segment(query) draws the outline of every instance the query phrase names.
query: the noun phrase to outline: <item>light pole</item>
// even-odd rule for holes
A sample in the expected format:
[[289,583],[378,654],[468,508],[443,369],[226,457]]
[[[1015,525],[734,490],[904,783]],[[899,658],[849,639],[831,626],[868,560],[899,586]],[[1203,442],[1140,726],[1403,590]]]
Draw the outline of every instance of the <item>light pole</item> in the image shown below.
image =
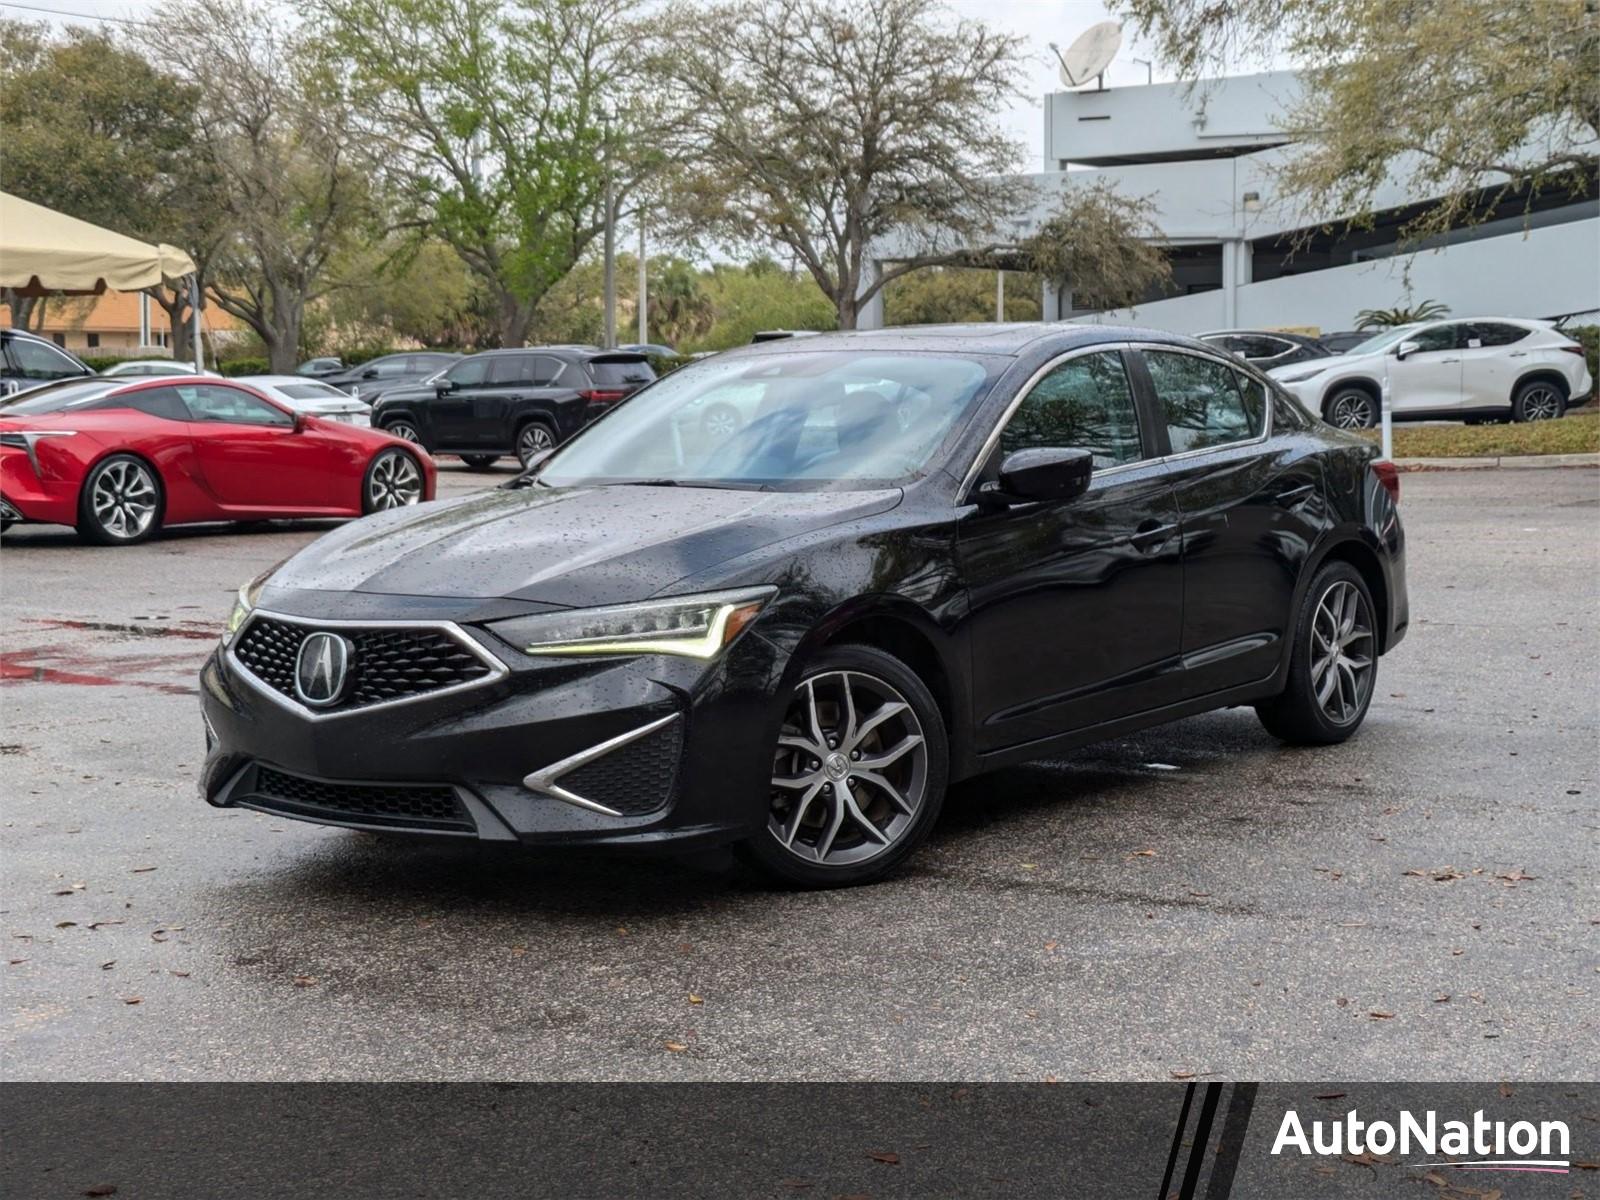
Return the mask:
[[610,141],[610,111],[602,111],[604,173],[604,348],[613,349],[616,345],[616,309],[615,216],[613,178]]

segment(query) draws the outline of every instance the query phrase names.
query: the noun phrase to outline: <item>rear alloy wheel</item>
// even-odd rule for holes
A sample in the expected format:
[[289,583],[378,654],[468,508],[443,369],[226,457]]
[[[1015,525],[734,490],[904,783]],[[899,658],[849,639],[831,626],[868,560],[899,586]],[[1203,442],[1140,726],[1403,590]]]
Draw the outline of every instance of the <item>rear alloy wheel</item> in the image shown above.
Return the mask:
[[370,463],[363,481],[363,512],[369,514],[418,504],[422,499],[424,487],[422,470],[410,453],[392,448],[381,451]]
[[1540,379],[1523,384],[1517,391],[1513,401],[1512,412],[1515,420],[1525,422],[1556,419],[1563,415],[1566,404],[1565,396],[1555,384]]
[[1295,641],[1285,692],[1257,706],[1257,713],[1268,731],[1286,741],[1299,744],[1333,744],[1349,738],[1361,724],[1372,698],[1378,657],[1377,625],[1371,596],[1362,575],[1348,563],[1334,562],[1318,572],[1304,598],[1294,632]]
[[946,732],[937,705],[921,680],[899,660],[866,646],[843,646],[821,655],[786,699],[773,761],[765,829],[743,846],[744,856],[768,873],[788,883],[811,887],[845,886],[875,881],[893,871],[927,835],[942,805],[948,772]]
[[474,455],[461,455],[462,459],[469,469],[479,471],[489,469],[499,459],[499,455],[472,454]]
[[159,528],[163,498],[160,482],[153,469],[143,460],[129,454],[115,454],[98,463],[86,478],[80,497],[77,531],[86,540],[104,545],[130,545],[146,540]]
[[519,432],[517,442],[517,453],[520,464],[525,468],[539,455],[555,447],[555,437],[549,428],[541,422],[533,421],[524,426]]
[[1329,399],[1326,412],[1329,423],[1341,429],[1363,429],[1376,427],[1378,420],[1378,404],[1365,389],[1351,387],[1340,390]]

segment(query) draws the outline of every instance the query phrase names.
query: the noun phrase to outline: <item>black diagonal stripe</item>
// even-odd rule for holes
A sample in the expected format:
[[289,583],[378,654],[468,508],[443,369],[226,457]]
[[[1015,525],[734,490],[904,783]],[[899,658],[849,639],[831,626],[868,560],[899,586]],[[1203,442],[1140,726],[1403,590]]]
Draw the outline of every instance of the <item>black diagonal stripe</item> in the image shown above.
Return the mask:
[[1195,1090],[1195,1084],[1189,1083],[1185,1089],[1183,1102],[1174,1134],[1169,1156],[1157,1200],[1167,1200],[1169,1189],[1175,1170]]
[[1258,1086],[1254,1083],[1243,1083],[1233,1087],[1205,1200],[1227,1200],[1231,1192],[1234,1178],[1240,1160]]
[[1220,1082],[1206,1085],[1206,1090],[1193,1138],[1183,1183],[1178,1195],[1178,1200],[1195,1200],[1199,1179],[1205,1160],[1212,1127],[1223,1086]]

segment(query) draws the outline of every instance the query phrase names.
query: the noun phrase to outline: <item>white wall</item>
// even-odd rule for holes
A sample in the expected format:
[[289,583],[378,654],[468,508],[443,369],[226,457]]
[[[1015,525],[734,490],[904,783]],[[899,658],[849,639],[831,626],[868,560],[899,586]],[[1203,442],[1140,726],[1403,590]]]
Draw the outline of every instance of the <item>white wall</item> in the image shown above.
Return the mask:
[[[1353,329],[1358,309],[1404,306],[1431,299],[1448,305],[1452,316],[1494,315],[1541,318],[1600,308],[1600,219],[1590,219],[1456,245],[1449,249],[1344,266],[1244,285],[1237,290],[1234,326],[1242,328],[1314,327],[1326,332]],[[1077,319],[1080,323],[1133,324],[1185,334],[1225,327],[1223,292],[1213,291]]]

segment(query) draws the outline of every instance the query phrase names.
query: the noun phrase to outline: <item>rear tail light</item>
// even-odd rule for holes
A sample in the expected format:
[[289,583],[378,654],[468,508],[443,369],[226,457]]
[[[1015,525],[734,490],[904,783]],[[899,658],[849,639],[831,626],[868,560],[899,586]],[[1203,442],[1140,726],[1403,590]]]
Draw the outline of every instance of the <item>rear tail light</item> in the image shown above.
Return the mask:
[[1371,463],[1372,470],[1378,481],[1388,493],[1393,501],[1397,503],[1400,497],[1400,483],[1398,469],[1393,462],[1386,460],[1376,460]]
[[585,389],[579,391],[578,395],[592,407],[603,407],[617,402],[625,398],[628,393],[624,390],[616,389]]
[[1580,344],[1573,343],[1560,345],[1558,348],[1564,351],[1578,355],[1581,357],[1585,355],[1585,348]]

